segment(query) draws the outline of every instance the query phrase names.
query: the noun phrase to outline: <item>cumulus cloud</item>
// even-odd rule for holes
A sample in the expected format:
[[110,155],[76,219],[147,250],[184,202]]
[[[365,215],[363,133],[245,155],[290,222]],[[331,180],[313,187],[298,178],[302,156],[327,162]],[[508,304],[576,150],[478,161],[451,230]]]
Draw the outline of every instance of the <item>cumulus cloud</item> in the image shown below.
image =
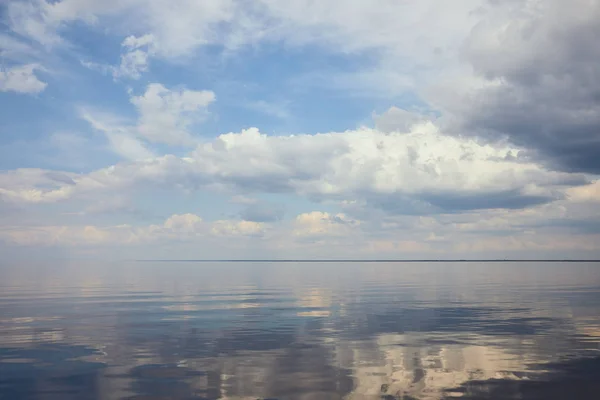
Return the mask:
[[137,109],[140,117],[137,128],[139,135],[151,142],[164,143],[172,145],[189,145],[195,143],[187,129],[191,124],[201,121],[206,114],[206,107],[215,100],[215,94],[211,91],[197,91],[185,89],[169,89],[158,83],[148,84],[144,95],[134,96],[130,100]]
[[196,232],[202,225],[202,218],[194,214],[187,213],[189,214],[177,215],[173,215],[166,220],[164,224],[164,227],[171,230],[179,232],[188,232],[186,233]]
[[0,232],[0,238],[6,242],[14,245],[29,246],[85,246],[114,245],[118,243],[125,245],[129,245],[137,242],[137,238],[129,226],[100,227],[90,225],[86,226],[50,226],[28,227],[4,227]]
[[137,137],[135,128],[127,125],[127,122],[110,114],[91,109],[80,109],[80,117],[86,121],[96,130],[104,133],[108,142],[108,146],[112,151],[125,159],[130,160],[148,159],[154,157],[153,152]]
[[0,69],[0,92],[6,92],[10,91],[19,93],[32,94],[36,94],[42,92],[48,84],[38,79],[34,72],[43,68],[37,64],[26,64],[28,65],[14,66],[4,70]]
[[[313,135],[269,136],[262,134],[255,128],[219,136],[215,140],[201,144],[187,156],[181,158],[169,155],[130,162],[72,177],[75,184],[49,189],[33,179],[27,187],[17,186],[5,192],[6,196],[27,201],[49,201],[96,190],[117,190],[145,185],[181,187],[191,190],[216,186],[235,192],[258,193],[294,193],[317,201],[353,199],[395,214],[424,214],[465,211],[475,209],[511,208],[516,209],[564,198],[566,188],[589,183],[583,175],[564,173],[549,170],[533,162],[520,161],[508,156],[518,151],[511,147],[479,143],[475,140],[442,135],[434,124],[428,122],[412,126],[411,132],[386,134],[379,131],[365,128],[353,131]],[[6,173],[4,179],[12,179]]]
[[374,114],[373,117],[375,123],[375,127],[379,130],[386,133],[397,132],[408,132],[411,130],[412,126],[421,123],[425,122],[429,119],[422,114],[393,106],[381,114]]
[[[228,258],[230,250],[256,248],[286,257],[364,257],[425,258],[462,256],[476,254],[499,257],[509,254],[535,254],[562,251],[594,252],[600,238],[599,231],[573,232],[569,224],[566,230],[550,230],[544,225],[522,230],[523,218],[541,223],[543,218],[523,214],[531,211],[491,210],[483,214],[465,214],[459,220],[444,218],[396,216],[377,226],[373,222],[356,220],[343,213],[333,213],[314,211],[301,214],[289,221],[270,224],[241,220],[206,221],[194,214],[174,214],[161,224],[140,226],[122,225],[103,226],[93,225],[59,225],[19,226],[5,225],[0,228],[0,241],[16,246],[57,247],[76,249],[134,248],[146,253],[149,249],[168,256],[173,245],[188,245],[197,250],[213,247],[212,256]],[[535,210],[533,214],[547,215],[541,210]]]
[[[192,59],[203,46],[218,54],[258,44],[283,45],[286,49],[311,47],[360,61],[348,63],[348,69],[308,73],[298,81],[333,85],[349,96],[384,95],[388,99],[403,99],[407,93],[429,102],[423,114],[412,107],[394,107],[374,116],[374,127],[314,135],[268,136],[253,128],[204,140],[194,133],[194,125],[204,120],[215,93],[152,83],[129,98],[138,116],[129,121],[87,108],[80,115],[105,136],[112,151],[128,161],[83,174],[33,169],[0,172],[0,205],[56,203],[114,193],[133,193],[144,188],[218,191],[238,198],[240,220],[206,221],[193,214],[174,215],[161,224],[142,227],[54,226],[11,230],[14,243],[110,243],[115,237],[123,244],[201,238],[269,238],[284,247],[294,242],[364,244],[373,251],[406,252],[456,251],[549,250],[556,248],[592,249],[597,236],[598,184],[594,175],[600,173],[600,73],[599,31],[600,5],[594,0],[443,1],[402,2],[386,0],[312,1],[308,0],[206,1],[181,0],[174,8],[171,1],[113,0],[28,0],[7,3],[3,21],[12,30],[10,38],[0,35],[1,55],[23,66],[0,72],[0,89],[37,94],[47,86],[34,74],[40,67],[29,58],[33,48],[68,46],[65,33],[77,23],[117,36],[121,52],[119,65],[89,64],[116,78],[140,79],[156,58],[175,63]],[[307,213],[285,222],[282,210],[271,209],[250,196],[264,193],[289,193],[343,210]],[[284,120],[290,116],[285,105],[259,101],[244,106]],[[157,155],[162,144],[194,149],[184,156]],[[590,234],[577,240],[565,234],[566,223],[574,234]]]
[[570,199],[577,202],[588,202],[586,201],[596,202],[600,203],[600,181],[596,181],[587,185],[570,188],[567,193]]
[[130,100],[138,112],[137,122],[134,123],[109,113],[89,108],[80,108],[80,116],[95,129],[104,133],[109,143],[110,148],[117,154],[128,160],[147,159],[153,157],[153,152],[148,148],[148,144],[158,143],[176,146],[194,146],[197,142],[188,130],[191,126],[204,120],[208,113],[207,108],[215,99],[214,93],[210,91],[198,91],[181,88],[175,89],[170,89],[158,83],[151,83],[146,88],[145,92],[139,96],[131,95]]
[[340,236],[347,236],[351,234],[355,227],[359,226],[359,221],[354,220],[342,213],[333,215],[326,212],[313,211],[309,213],[304,213],[297,216],[294,222],[293,234],[300,237],[314,239],[322,239]]
[[175,214],[169,217],[161,225],[137,226],[126,225],[104,226],[89,225],[77,226],[49,225],[45,226],[5,226],[0,229],[0,240],[21,246],[85,246],[146,245],[159,242],[201,240],[212,236],[223,238],[257,237],[262,236],[267,228],[266,224],[240,220],[222,220],[210,222],[205,222],[198,215],[187,213],[189,214]]
[[223,236],[227,237],[234,236],[263,236],[265,229],[265,224],[261,222],[247,221],[241,220],[243,221],[218,221],[214,223],[212,228],[211,233],[217,236]]

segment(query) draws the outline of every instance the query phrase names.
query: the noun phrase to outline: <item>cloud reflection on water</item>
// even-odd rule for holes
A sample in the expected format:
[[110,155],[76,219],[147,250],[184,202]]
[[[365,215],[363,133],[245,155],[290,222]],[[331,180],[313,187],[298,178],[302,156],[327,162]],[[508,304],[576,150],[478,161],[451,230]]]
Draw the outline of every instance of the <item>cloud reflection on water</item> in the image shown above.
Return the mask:
[[[598,366],[593,361],[599,350],[600,269],[593,265],[562,266],[502,264],[493,266],[404,264],[388,265],[203,265],[135,264],[122,266],[85,266],[2,268],[0,310],[0,399],[117,399],[121,398],[172,399],[361,399],[406,398],[435,399],[460,395],[475,399],[515,398],[521,388],[534,396],[537,382],[551,377],[574,384],[567,374],[578,365]],[[54,275],[47,289],[36,280],[26,280],[36,272]],[[583,381],[579,390],[593,386],[591,382]],[[548,394],[542,384],[538,392]]]

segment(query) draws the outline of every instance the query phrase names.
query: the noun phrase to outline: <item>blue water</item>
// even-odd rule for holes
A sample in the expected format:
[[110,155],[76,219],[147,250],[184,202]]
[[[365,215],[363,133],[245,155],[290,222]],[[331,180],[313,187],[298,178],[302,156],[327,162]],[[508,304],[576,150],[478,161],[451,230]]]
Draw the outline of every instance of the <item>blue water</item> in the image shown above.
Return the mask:
[[0,399],[410,399],[600,399],[600,263],[179,263],[175,262],[127,263],[57,262],[0,266]]

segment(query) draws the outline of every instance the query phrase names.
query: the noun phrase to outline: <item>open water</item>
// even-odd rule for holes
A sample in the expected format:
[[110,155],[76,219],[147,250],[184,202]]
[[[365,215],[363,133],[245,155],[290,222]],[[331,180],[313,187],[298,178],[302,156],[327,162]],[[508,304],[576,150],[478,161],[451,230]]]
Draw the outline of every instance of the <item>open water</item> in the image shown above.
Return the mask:
[[459,397],[465,399],[600,399],[600,263],[539,262],[401,263],[378,262],[300,263],[253,262],[243,263],[145,262],[115,263],[57,262],[50,264],[0,265],[0,399],[90,399],[439,399]]

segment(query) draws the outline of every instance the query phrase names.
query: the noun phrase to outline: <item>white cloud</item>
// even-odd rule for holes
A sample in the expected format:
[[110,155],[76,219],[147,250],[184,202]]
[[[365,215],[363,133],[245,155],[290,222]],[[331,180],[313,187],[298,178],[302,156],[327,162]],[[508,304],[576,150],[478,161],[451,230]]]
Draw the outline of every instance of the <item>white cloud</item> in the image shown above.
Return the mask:
[[112,149],[118,154],[127,159],[134,160],[147,159],[153,157],[153,153],[146,148],[140,141],[130,135],[123,133],[111,131],[106,131],[106,136]]
[[235,204],[250,205],[254,205],[260,202],[258,199],[242,195],[234,195],[230,200],[230,202]]
[[151,48],[155,46],[156,41],[153,35],[148,34],[139,37],[133,36],[129,36],[122,41],[122,46],[127,49],[132,50],[144,47],[149,47]]
[[193,146],[197,144],[197,140],[188,132],[190,127],[204,120],[208,113],[207,108],[215,99],[214,93],[210,91],[197,91],[185,89],[169,89],[159,83],[151,83],[147,87],[145,92],[138,96],[131,96],[130,100],[137,110],[138,116],[136,123],[118,117],[112,114],[88,108],[80,108],[80,116],[85,120],[95,129],[104,133],[113,152],[128,160],[137,160],[153,158],[154,154],[148,147],[148,143],[160,143],[176,146]]
[[144,185],[180,187],[192,190],[217,185],[232,192],[259,193],[274,193],[287,192],[318,200],[336,200],[353,199],[369,206],[400,214],[438,213],[491,208],[524,208],[531,205],[550,202],[564,197],[566,188],[587,182],[583,175],[556,172],[518,158],[518,149],[503,145],[481,144],[472,139],[445,136],[430,122],[413,125],[411,132],[386,134],[376,130],[364,128],[352,131],[314,135],[268,136],[253,128],[237,133],[224,134],[212,141],[201,144],[185,158],[167,155],[117,165],[73,177],[74,184],[57,188],[46,188],[33,181],[29,187],[14,191],[12,197],[27,199],[24,193],[31,189],[40,193],[30,201],[59,199],[69,195],[99,190],[118,190]]
[[410,131],[412,126],[421,123],[425,122],[429,119],[427,117],[416,112],[406,110],[393,106],[380,115],[374,113],[373,118],[377,129],[383,132],[406,132]]
[[[473,11],[486,1],[480,0],[468,0],[457,2],[449,2],[441,0],[426,0],[415,2],[406,2],[390,0],[378,0],[372,1],[352,0],[341,3],[334,0],[314,2],[309,0],[261,0],[263,11],[268,17],[263,20],[266,25],[252,40],[283,41],[289,46],[318,46],[337,54],[361,56],[362,65],[355,69],[343,72],[316,71],[317,75],[322,75],[317,84],[331,85],[345,90],[350,95],[371,95],[396,96],[407,91],[418,90],[419,86],[437,77],[440,73],[458,65],[456,54],[466,36],[479,19]],[[311,75],[303,83],[315,82],[315,77]]]
[[94,129],[104,133],[108,142],[110,150],[127,160],[133,160],[148,159],[155,156],[136,136],[135,128],[126,125],[126,122],[112,115],[89,109],[80,109],[80,116],[90,124]]
[[325,212],[314,211],[309,213],[304,213],[297,216],[294,222],[294,227],[293,234],[300,237],[321,238],[328,238],[336,236],[350,236],[360,223],[351,219],[342,213],[333,215]]
[[181,232],[196,232],[202,224],[202,218],[194,214],[187,213],[189,214],[177,215],[173,215],[166,220],[164,224],[164,227],[171,230]]
[[43,69],[37,64],[26,64],[28,65],[15,66],[2,71],[0,68],[0,92],[4,92],[11,91],[19,93],[36,94],[41,92],[46,88],[47,83],[40,81],[34,71]]
[[214,223],[211,231],[213,235],[226,237],[237,236],[261,236],[265,233],[266,224],[261,222],[247,221],[232,221],[224,220],[222,221],[218,221]]
[[[477,20],[471,12],[481,4],[484,0],[468,0],[450,3],[442,0],[425,0],[410,3],[387,0],[350,0],[343,3],[333,0],[315,2],[307,0],[263,0],[252,2],[229,0],[210,0],[206,1],[180,0],[174,8],[170,0],[157,0],[149,3],[141,0],[122,0],[118,1],[64,0],[56,2],[40,1],[8,5],[10,26],[14,31],[50,46],[63,42],[60,33],[61,28],[76,21],[83,21],[92,26],[102,26],[106,22],[112,33],[133,32],[137,38],[152,37],[151,46],[144,50],[138,49],[151,43],[137,40],[123,56],[121,66],[116,68],[116,73],[136,77],[148,67],[148,57],[156,56],[171,60],[189,57],[201,46],[215,45],[229,51],[263,42],[282,42],[289,46],[300,47],[308,45],[323,47],[342,54],[360,54],[364,52],[377,52],[381,58],[370,66],[370,70],[348,75],[341,83],[388,90],[392,86],[403,90],[421,75],[427,75],[449,63],[464,38]],[[120,24],[108,17],[119,15]]]
[[269,102],[262,100],[257,101],[253,102],[247,104],[248,108],[252,109],[271,116],[281,119],[288,119],[291,115],[289,111],[285,102]]
[[88,225],[78,226],[49,225],[45,226],[7,226],[0,228],[0,239],[13,244],[28,246],[88,246],[141,245],[175,241],[203,240],[210,237],[230,238],[237,237],[257,237],[263,235],[267,224],[241,220],[205,222],[197,215],[189,213],[187,214],[175,214],[166,219],[163,224],[136,227],[129,225],[103,226]]
[[84,246],[115,245],[119,243],[126,245],[137,243],[137,239],[130,226],[99,227],[90,225],[87,226],[52,226],[28,227],[5,227],[0,232],[0,236],[3,240],[15,245],[28,246]]
[[149,57],[154,55],[156,52],[156,42],[153,35],[148,34],[140,37],[130,36],[123,41],[122,46],[125,50],[121,57],[121,64],[117,67],[113,68],[113,75],[115,78],[124,77],[128,77],[134,79],[139,79],[142,73],[148,71]]
[[40,58],[40,51],[30,44],[13,36],[5,34],[0,34],[0,57],[4,60],[10,60],[17,63],[26,63]]
[[76,184],[73,179],[77,177],[77,174],[63,172],[59,172],[33,168],[31,169],[19,169],[7,171],[0,174],[0,198],[9,201],[31,203],[54,202],[66,199],[72,196]]
[[600,203],[600,180],[599,180],[587,185],[571,188],[567,192],[570,199],[576,202],[596,202]]
[[[599,234],[574,235],[564,231],[544,231],[524,230],[517,225],[506,225],[507,233],[497,226],[498,219],[490,228],[494,235],[486,235],[478,223],[485,220],[489,213],[468,216],[463,224],[475,224],[458,228],[445,222],[443,218],[429,218],[416,224],[401,220],[398,225],[381,237],[380,229],[371,222],[358,221],[339,213],[335,215],[326,212],[314,211],[299,215],[291,221],[283,221],[274,225],[241,220],[206,221],[194,214],[175,214],[165,220],[163,224],[142,226],[120,225],[105,226],[91,225],[50,225],[28,226],[5,225],[0,230],[0,241],[17,246],[118,249],[125,252],[129,249],[137,249],[133,254],[168,254],[173,245],[184,245],[185,253],[202,257],[206,249],[211,248],[210,257],[231,257],[231,250],[250,249],[260,248],[263,256],[277,254],[281,256],[306,258],[317,257],[333,258],[374,257],[384,258],[389,257],[399,258],[422,257],[426,258],[466,256],[476,254],[485,254],[490,257],[505,257],[509,255],[537,255],[552,252],[585,252],[592,255],[597,249]],[[518,220],[518,212],[510,211],[513,215],[514,222]],[[544,220],[543,214],[537,221]]]
[[[22,169],[0,173],[0,206],[13,206],[78,201],[117,194],[126,196],[142,188],[224,191],[242,205],[257,201],[247,197],[265,193],[290,193],[327,206],[329,211],[304,213],[291,221],[255,212],[240,212],[243,219],[208,222],[193,214],[173,215],[161,224],[141,227],[49,226],[34,230],[12,228],[12,240],[18,243],[148,243],[154,240],[192,240],[196,238],[260,238],[291,246],[294,241],[354,245],[362,240],[373,251],[490,251],[565,248],[592,249],[597,230],[598,184],[596,177],[557,171],[559,163],[565,171],[597,172],[598,80],[598,2],[581,0],[571,3],[559,0],[466,1],[324,0],[260,0],[253,2],[229,0],[179,1],[106,0],[30,0],[7,3],[4,18],[12,33],[0,36],[0,55],[22,65],[0,72],[0,90],[39,94],[47,86],[36,75],[39,48],[69,47],[62,33],[82,23],[119,39],[122,57],[118,66],[84,63],[116,78],[140,79],[156,58],[173,62],[196,60],[199,48],[207,46],[218,55],[254,45],[271,44],[284,49],[310,47],[353,58],[343,69],[320,70],[297,79],[303,83],[326,84],[345,89],[346,96],[376,93],[390,99],[409,91],[423,95],[425,87],[446,74],[458,75],[446,91],[438,90],[428,99],[445,112],[434,122],[422,114],[393,107],[375,118],[375,127],[314,135],[268,136],[253,128],[208,140],[194,134],[194,124],[203,121],[216,94],[152,83],[129,99],[139,114],[129,121],[88,109],[80,114],[94,129],[103,132],[112,151],[128,161],[80,175],[36,169]],[[262,101],[243,105],[284,120],[289,117],[288,105]],[[195,148],[184,157],[155,154],[158,144]],[[585,239],[569,238],[564,223],[575,232],[592,231]],[[495,141],[486,143],[462,134],[488,135]],[[532,149],[541,151],[552,162],[545,165]],[[495,140],[507,136],[513,144]]]
[[416,195],[432,193],[482,194],[513,190],[520,191],[523,195],[551,194],[548,185],[559,184],[570,175],[548,171],[536,164],[518,162],[507,157],[512,151],[515,155],[518,150],[503,146],[482,145],[474,140],[443,136],[432,123],[414,125],[412,132],[388,134],[368,129],[310,136],[270,137],[254,129],[222,135],[211,143],[200,145],[186,160],[189,166],[207,179],[216,180],[249,190],[260,191],[290,191],[309,196],[359,196],[370,193],[385,196],[396,194]]
[[82,21],[91,25],[97,24],[100,18],[124,12],[135,11],[136,6],[144,5],[140,0],[107,0],[103,1],[87,0],[64,0],[60,1],[40,0],[11,1],[7,7],[7,21],[10,27],[14,32],[34,40],[49,48],[64,45],[65,41],[60,34],[60,30],[70,23],[77,21]]
[[172,2],[167,0],[160,0],[149,2],[141,0],[110,0],[106,1],[84,0],[65,0],[59,1],[38,0],[34,1],[11,2],[7,7],[8,21],[12,30],[22,35],[33,39],[46,46],[63,45],[64,41],[59,32],[67,24],[77,21],[82,21],[92,26],[99,25],[103,19],[116,15],[125,16],[123,26],[111,26],[116,31],[133,31],[142,34],[150,32],[154,34],[160,44],[161,51],[166,55],[180,56],[200,45],[210,43],[215,40],[213,34],[214,24],[225,22],[233,18],[233,0],[211,0],[199,2],[192,0],[179,1],[177,7],[173,7]]
[[195,141],[187,130],[190,125],[201,121],[206,115],[206,109],[215,99],[215,94],[210,91],[198,91],[183,89],[170,90],[158,83],[148,84],[146,91],[143,95],[131,97],[131,102],[137,109],[140,116],[137,128],[138,134],[150,142],[166,143],[172,145],[192,145]]

